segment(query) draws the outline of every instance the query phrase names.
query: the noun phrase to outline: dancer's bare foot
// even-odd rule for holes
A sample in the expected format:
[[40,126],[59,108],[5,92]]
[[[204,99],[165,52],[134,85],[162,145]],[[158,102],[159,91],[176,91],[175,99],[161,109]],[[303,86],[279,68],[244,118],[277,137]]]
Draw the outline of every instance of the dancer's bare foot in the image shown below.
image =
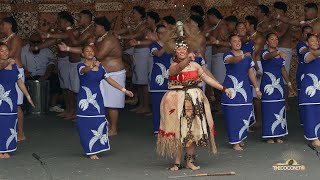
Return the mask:
[[135,112],[139,114],[145,113],[149,113],[150,111],[150,109],[148,108],[143,108],[141,109]]
[[116,136],[117,135],[117,131],[115,130],[110,129],[108,132],[108,136]]
[[268,139],[266,142],[269,144],[274,144],[275,143],[273,139]]
[[200,166],[195,166],[193,162],[192,161],[190,162],[191,161],[187,162],[186,168],[189,169],[194,170],[192,171],[196,170],[199,170],[200,168]]
[[312,141],[312,145],[316,147],[320,147],[320,140],[318,139]]
[[234,150],[239,151],[243,151],[243,148],[239,145],[241,144],[234,144],[233,147]]
[[279,138],[276,138],[275,141],[277,144],[282,144],[283,142],[284,141]]
[[177,171],[183,168],[180,163],[177,163],[172,166],[173,167],[167,168],[172,171]]
[[4,159],[4,154],[1,153],[0,155],[0,159]]
[[100,158],[96,155],[90,155],[90,159],[93,160],[98,160]]
[[18,141],[22,141],[26,140],[26,138],[24,134],[22,135],[18,134],[17,137],[17,141],[20,142]]
[[11,158],[10,157],[10,155],[8,153],[4,153],[3,155],[5,159]]
[[246,146],[244,145],[246,144],[242,141],[238,144],[242,147]]

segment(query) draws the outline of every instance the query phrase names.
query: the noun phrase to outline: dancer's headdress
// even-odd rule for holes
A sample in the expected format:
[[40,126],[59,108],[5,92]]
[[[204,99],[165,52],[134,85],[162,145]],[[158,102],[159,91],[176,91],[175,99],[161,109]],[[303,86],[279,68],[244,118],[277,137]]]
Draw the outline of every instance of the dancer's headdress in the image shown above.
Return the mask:
[[182,47],[188,48],[188,52],[198,51],[200,50],[201,42],[201,38],[199,38],[200,34],[199,35],[199,30],[196,28],[194,28],[187,23],[183,24],[180,20],[176,23],[176,27],[167,28],[162,37],[161,40],[163,42],[165,51],[169,53],[174,53],[177,48]]

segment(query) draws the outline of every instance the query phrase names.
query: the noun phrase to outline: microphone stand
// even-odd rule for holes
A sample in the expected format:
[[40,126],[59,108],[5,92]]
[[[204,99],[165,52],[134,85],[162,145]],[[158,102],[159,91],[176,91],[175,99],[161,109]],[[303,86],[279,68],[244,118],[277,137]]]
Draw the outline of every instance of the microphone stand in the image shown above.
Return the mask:
[[35,159],[39,161],[47,176],[47,179],[52,180],[53,180],[53,177],[51,172],[46,162],[42,161],[40,157],[40,155],[39,157],[36,153],[32,153],[32,155]]

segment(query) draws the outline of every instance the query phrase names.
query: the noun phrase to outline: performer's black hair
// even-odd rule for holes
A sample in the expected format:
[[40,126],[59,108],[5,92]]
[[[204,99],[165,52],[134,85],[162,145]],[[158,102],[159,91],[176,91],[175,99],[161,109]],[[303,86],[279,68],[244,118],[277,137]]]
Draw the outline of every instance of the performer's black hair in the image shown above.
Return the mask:
[[310,9],[314,9],[318,11],[318,7],[316,3],[308,3],[304,5],[304,7]]
[[166,21],[166,23],[173,25],[177,24],[176,23],[176,21],[174,17],[172,16],[166,16],[162,18],[164,19],[162,20]]
[[240,24],[244,24],[245,26],[245,23],[243,22],[238,22],[235,27],[236,29]]
[[165,26],[161,24],[160,24],[156,26],[156,31],[157,33],[160,28],[165,28]]
[[103,26],[106,31],[109,31],[111,29],[111,25],[108,19],[104,16],[100,17],[98,17],[94,19],[95,24]]
[[16,21],[13,16],[9,16],[9,17],[2,18],[4,19],[1,21],[11,24],[12,28],[11,26],[11,30],[13,33],[17,33],[18,31],[18,26]]
[[217,17],[219,19],[223,19],[223,16],[220,12],[220,11],[213,7],[211,8],[207,11],[207,15],[213,15]]
[[160,21],[160,17],[158,13],[153,11],[149,11],[148,13],[147,11],[147,16],[154,20],[156,24]]
[[250,16],[246,16],[245,19],[245,20],[249,22],[250,25],[254,25],[254,29],[256,30],[258,22],[258,19],[254,16],[248,15]]
[[146,12],[144,7],[140,6],[134,6],[133,9],[134,10],[138,12],[140,14],[142,18],[145,18],[146,16]]
[[61,19],[63,19],[71,23],[71,25],[74,25],[74,18],[70,12],[66,11],[62,11],[58,13],[58,17]]
[[266,35],[266,40],[268,40],[272,34],[273,35],[274,35],[278,37],[278,36],[275,32],[271,32]]
[[268,15],[270,11],[269,10],[268,6],[261,4],[260,4],[256,7],[258,7],[260,11],[266,15]]
[[239,36],[237,34],[233,33],[231,33],[228,38],[228,41],[231,42],[232,37],[237,36]]
[[192,5],[190,9],[191,11],[198,14],[199,16],[203,17],[204,16],[204,12],[203,8],[199,5]]
[[287,4],[281,1],[278,1],[274,3],[273,6],[273,7],[277,9],[282,10],[285,12],[289,9],[288,8]]
[[308,33],[307,36],[306,41],[308,41],[311,37],[315,37],[318,38],[317,34],[312,33]]
[[79,13],[82,14],[87,15],[91,20],[93,17],[93,15],[91,11],[89,10],[83,10]]
[[227,17],[226,16],[225,21],[230,22],[232,22],[236,24],[238,23],[238,18],[236,16],[232,15]]

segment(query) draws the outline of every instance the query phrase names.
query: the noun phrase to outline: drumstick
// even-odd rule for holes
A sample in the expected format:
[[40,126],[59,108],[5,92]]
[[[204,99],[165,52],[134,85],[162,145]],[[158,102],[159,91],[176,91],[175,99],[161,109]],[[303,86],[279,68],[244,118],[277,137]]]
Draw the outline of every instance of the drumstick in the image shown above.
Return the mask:
[[209,174],[205,173],[201,174],[188,175],[174,176],[170,176],[167,178],[178,178],[193,177],[198,177],[213,176],[222,176],[235,175],[236,173],[232,171],[231,172],[215,173]]

